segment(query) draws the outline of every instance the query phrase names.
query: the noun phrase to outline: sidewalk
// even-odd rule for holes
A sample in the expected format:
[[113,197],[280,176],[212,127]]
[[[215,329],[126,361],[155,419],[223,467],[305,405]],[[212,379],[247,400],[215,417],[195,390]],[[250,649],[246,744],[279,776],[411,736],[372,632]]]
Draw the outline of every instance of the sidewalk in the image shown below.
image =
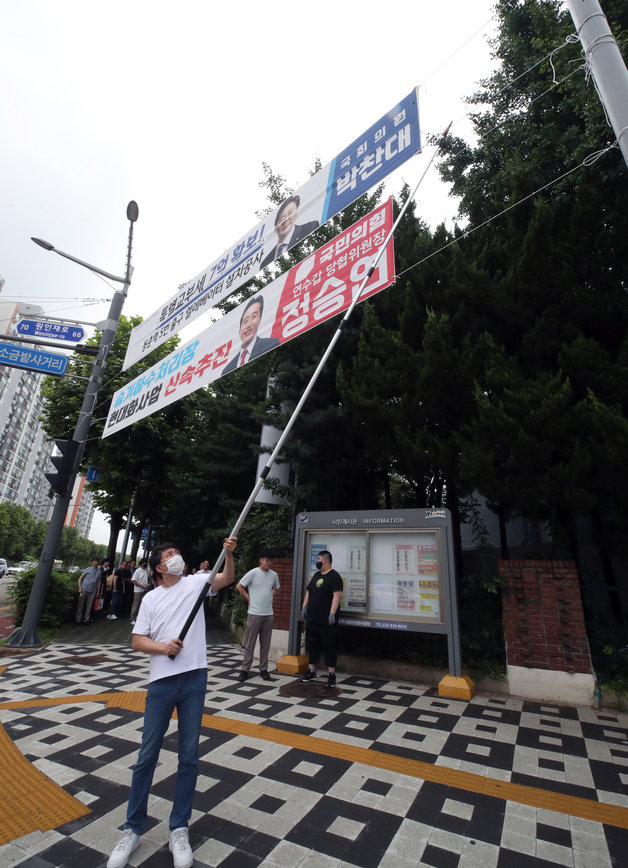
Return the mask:
[[[298,685],[293,677],[276,675],[272,684],[255,677],[239,683],[240,649],[209,630],[209,668],[199,776],[190,832],[196,868],[266,866],[407,868],[426,865],[435,868],[529,868],[554,865],[594,868],[628,865],[628,715],[620,712],[541,704],[500,696],[476,696],[470,703],[440,698],[432,687],[339,674],[338,688],[329,696],[318,684]],[[130,649],[128,621],[104,621],[71,629],[61,640],[32,653],[0,657],[0,865],[35,868],[104,866],[124,819],[131,773],[140,739],[148,660]],[[176,771],[176,726],[173,722],[166,737],[149,804],[149,826],[129,865],[159,868],[173,865],[167,846],[170,803]]]

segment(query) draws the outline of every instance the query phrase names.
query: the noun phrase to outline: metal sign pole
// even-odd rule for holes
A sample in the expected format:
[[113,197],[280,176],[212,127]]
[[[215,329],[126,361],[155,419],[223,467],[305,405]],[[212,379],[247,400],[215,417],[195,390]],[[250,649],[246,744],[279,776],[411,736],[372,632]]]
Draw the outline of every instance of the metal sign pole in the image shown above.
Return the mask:
[[[126,269],[124,278],[113,276],[70,255],[56,251],[61,255],[94,271],[124,284],[123,289],[116,292],[112,300],[107,321],[104,325],[100,343],[97,349],[98,355],[94,360],[72,441],[77,446],[72,469],[63,494],[58,493],[26,609],[22,625],[10,635],[8,645],[12,647],[24,647],[37,646],[41,644],[37,630],[51,575],[54,560],[60,541],[73,487],[85,446],[98,394],[112,343],[116,333],[123,305],[128,293],[132,275],[131,257],[134,224],[138,217],[138,205],[133,201],[127,206],[127,217],[130,223],[129,228]],[[45,242],[39,245],[49,250],[56,250]]]

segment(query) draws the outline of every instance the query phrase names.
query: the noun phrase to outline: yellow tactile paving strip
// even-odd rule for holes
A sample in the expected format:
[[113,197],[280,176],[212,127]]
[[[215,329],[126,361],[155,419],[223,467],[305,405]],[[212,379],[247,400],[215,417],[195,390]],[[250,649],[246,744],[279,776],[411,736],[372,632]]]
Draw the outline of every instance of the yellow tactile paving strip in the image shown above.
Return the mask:
[[4,844],[37,830],[47,831],[89,813],[89,809],[79,801],[67,793],[24,758],[0,724],[0,844]]
[[[217,715],[203,715],[203,726],[218,730],[284,745],[301,750],[358,763],[457,788],[622,828],[628,829],[628,808],[567,795],[544,789],[516,784],[464,771],[448,768],[329,740]],[[35,769],[22,756],[0,726],[0,805],[2,821],[0,844],[37,829],[49,829],[88,813],[88,809]],[[120,707],[143,712],[146,691],[135,691],[13,701],[0,703],[0,710],[93,702],[105,702],[107,707]],[[8,761],[17,754],[22,764],[8,773]],[[26,814],[24,806],[38,805]],[[54,794],[47,795],[46,787],[51,788]],[[11,799],[3,795],[10,789]]]

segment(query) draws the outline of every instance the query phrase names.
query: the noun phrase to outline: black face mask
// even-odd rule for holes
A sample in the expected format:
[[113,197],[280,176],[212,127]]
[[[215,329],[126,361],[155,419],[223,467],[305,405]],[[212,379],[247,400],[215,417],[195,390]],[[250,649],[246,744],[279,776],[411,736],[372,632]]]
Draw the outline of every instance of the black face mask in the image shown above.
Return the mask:
[[319,570],[322,568],[323,564],[323,562],[319,560],[318,560],[315,565],[317,570]]

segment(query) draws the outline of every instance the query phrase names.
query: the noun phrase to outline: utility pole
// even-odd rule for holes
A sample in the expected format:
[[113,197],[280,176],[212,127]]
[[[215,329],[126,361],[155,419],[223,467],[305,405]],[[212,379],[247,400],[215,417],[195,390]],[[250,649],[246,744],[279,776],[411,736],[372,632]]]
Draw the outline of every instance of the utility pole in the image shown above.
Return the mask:
[[628,166],[628,70],[598,0],[567,0],[567,4],[583,47],[587,65],[595,82],[602,104],[605,109],[627,166]]
[[121,552],[121,553],[117,567],[120,568],[121,563],[126,560],[126,550],[130,534],[131,523],[133,518],[134,506],[141,478],[141,471],[137,478],[137,479],[130,502],[126,525]]
[[52,481],[57,493],[55,503],[26,610],[22,626],[13,631],[7,645],[14,647],[30,647],[42,645],[37,630],[47,592],[55,556],[59,545],[75,479],[80,465],[109,353],[118,325],[124,302],[127,296],[132,276],[131,256],[132,250],[133,228],[139,214],[138,204],[132,200],[127,207],[127,218],[130,222],[125,277],[120,277],[113,275],[59,250],[51,244],[40,239],[31,239],[40,246],[87,268],[96,273],[123,284],[123,289],[116,292],[112,300],[107,320],[102,324],[101,339],[83,400],[81,409],[72,440],[59,441],[63,456],[57,465],[58,472]]

